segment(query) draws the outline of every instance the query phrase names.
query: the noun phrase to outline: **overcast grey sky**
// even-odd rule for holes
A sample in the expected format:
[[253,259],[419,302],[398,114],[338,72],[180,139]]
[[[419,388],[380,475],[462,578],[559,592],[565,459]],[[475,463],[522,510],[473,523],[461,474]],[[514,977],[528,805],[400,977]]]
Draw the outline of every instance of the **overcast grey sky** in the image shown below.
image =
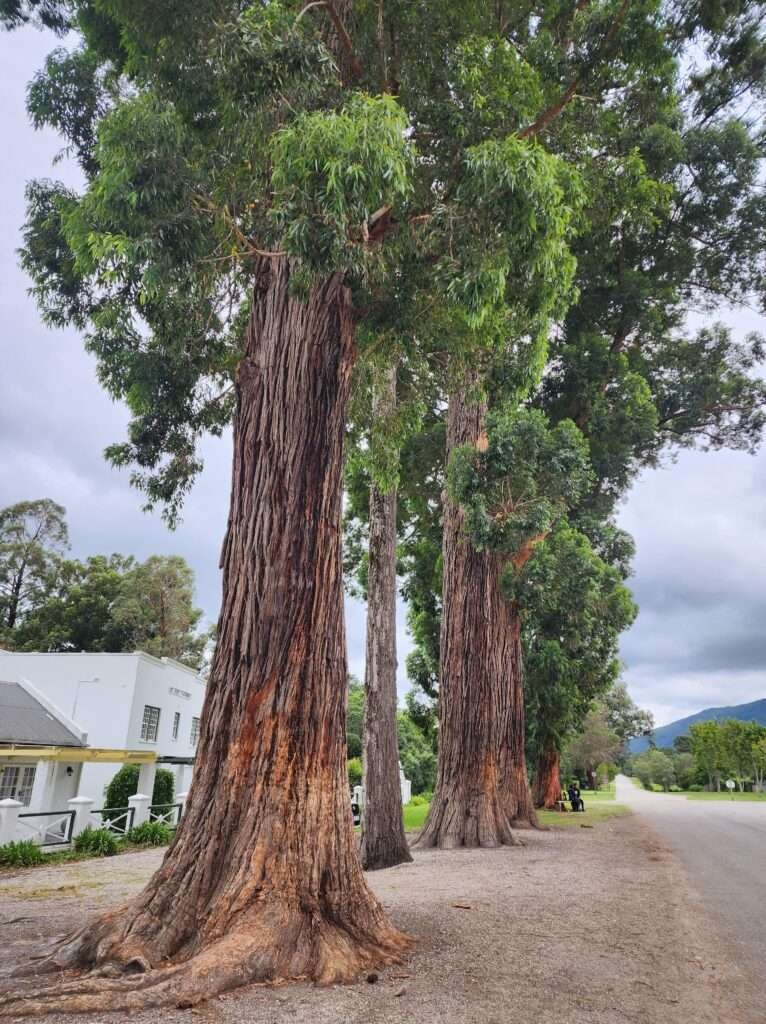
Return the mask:
[[[109,399],[96,380],[94,363],[74,331],[50,331],[42,325],[16,257],[24,214],[23,184],[32,177],[58,177],[76,184],[76,170],[65,164],[50,166],[62,143],[52,132],[34,132],[27,122],[24,105],[26,84],[56,41],[30,29],[0,36],[0,111],[3,145],[0,155],[0,507],[22,500],[48,496],[66,506],[74,556],[117,551],[143,558],[153,553],[181,553],[196,572],[198,601],[209,619],[216,619],[220,595],[218,556],[226,519],[230,463],[230,438],[205,442],[205,469],[186,504],[183,523],[173,534],[166,529],[159,515],[142,513],[140,495],[130,487],[127,473],[111,469],[101,456],[105,446],[124,437],[127,411]],[[766,597],[763,568],[766,563],[766,452],[754,458],[738,453],[684,453],[673,467],[645,473],[621,510],[621,524],[633,534],[639,547],[632,587],[641,609],[637,622],[624,638],[622,651],[630,693],[639,704],[652,710],[659,724],[711,705],[732,704],[766,697]],[[350,669],[362,678],[364,659],[364,608],[350,601],[347,612]],[[766,320],[751,312],[721,310],[719,316],[740,331],[766,330]],[[408,647],[402,607],[399,625],[400,682],[404,690],[404,660]]]

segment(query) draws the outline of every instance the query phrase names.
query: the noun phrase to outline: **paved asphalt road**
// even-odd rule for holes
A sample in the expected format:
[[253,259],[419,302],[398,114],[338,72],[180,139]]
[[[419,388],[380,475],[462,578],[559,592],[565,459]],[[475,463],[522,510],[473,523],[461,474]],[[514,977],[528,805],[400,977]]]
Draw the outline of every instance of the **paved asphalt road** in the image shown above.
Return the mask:
[[766,802],[752,802],[688,800],[682,795],[650,793],[639,788],[626,776],[617,776],[617,801],[629,806],[648,821],[664,840],[678,852],[707,907],[739,950],[741,956],[762,978],[766,998]]

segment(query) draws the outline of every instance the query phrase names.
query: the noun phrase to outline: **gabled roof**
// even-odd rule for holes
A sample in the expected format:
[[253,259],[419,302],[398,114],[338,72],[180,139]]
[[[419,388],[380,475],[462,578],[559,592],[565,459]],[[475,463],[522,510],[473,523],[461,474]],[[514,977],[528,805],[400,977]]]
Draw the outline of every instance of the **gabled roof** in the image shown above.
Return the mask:
[[0,743],[41,746],[57,746],[84,747],[83,739],[76,735],[59,720],[39,701],[20,684],[0,680]]

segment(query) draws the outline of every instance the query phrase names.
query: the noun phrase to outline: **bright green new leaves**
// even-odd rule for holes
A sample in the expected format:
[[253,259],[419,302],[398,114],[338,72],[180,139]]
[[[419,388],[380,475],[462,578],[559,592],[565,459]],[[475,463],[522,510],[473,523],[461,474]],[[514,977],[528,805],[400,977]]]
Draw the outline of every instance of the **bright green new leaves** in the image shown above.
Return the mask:
[[465,172],[456,192],[456,202],[440,210],[449,247],[439,263],[439,273],[445,280],[449,297],[464,310],[472,327],[485,327],[493,315],[525,317],[527,322],[561,313],[571,298],[575,262],[568,248],[575,212],[581,201],[578,178],[571,168],[536,144],[511,136],[501,140],[488,141],[466,150]]
[[398,207],[411,193],[415,151],[406,138],[407,116],[393,97],[356,94],[338,111],[303,112],[271,139],[272,176],[275,198],[272,214],[280,232],[282,248],[307,266],[313,274],[325,274],[338,270],[362,270],[369,249],[369,220],[384,207]]
[[450,68],[454,79],[452,83],[453,106],[449,111],[455,135],[471,144],[476,144],[501,132],[510,133],[530,123],[543,105],[543,93],[538,74],[508,40],[475,35],[456,47]]
[[533,545],[543,540],[581,497],[592,481],[586,442],[572,422],[564,421],[551,429],[545,416],[539,410],[521,409],[509,414],[499,413],[489,414],[486,449],[464,445],[453,452],[448,469],[448,482],[454,500],[465,509],[465,529],[478,550],[497,550],[510,557],[508,582],[513,581],[514,559],[521,564],[526,561]]

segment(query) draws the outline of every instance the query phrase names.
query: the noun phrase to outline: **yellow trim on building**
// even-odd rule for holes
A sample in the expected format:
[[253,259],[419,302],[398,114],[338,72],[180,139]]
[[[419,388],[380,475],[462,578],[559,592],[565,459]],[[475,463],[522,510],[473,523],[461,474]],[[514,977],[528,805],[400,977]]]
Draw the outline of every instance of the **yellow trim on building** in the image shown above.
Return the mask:
[[141,764],[154,763],[158,758],[155,750],[125,750],[104,748],[76,747],[29,747],[0,744],[0,760],[13,759],[32,761],[49,761],[79,763],[120,763]]

